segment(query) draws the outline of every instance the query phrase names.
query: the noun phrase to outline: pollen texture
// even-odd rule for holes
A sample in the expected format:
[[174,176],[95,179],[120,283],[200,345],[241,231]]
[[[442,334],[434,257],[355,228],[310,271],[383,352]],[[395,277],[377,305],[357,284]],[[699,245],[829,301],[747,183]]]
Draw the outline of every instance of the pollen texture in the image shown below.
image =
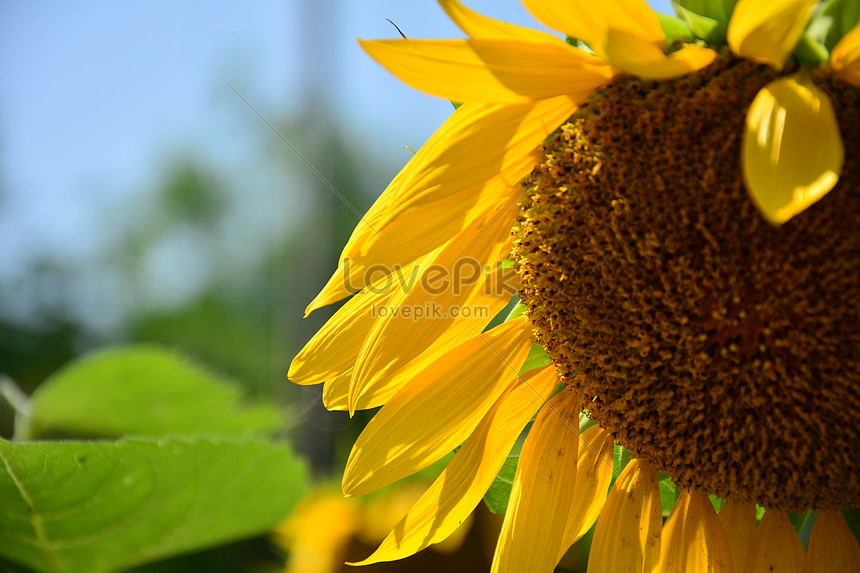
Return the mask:
[[741,140],[746,111],[759,89],[777,77],[768,68],[723,54],[714,64],[694,75],[660,83],[621,79],[602,90],[545,143],[535,169],[527,180],[515,233],[514,259],[523,282],[520,293],[540,344],[544,346],[568,387],[582,397],[584,409],[637,457],[646,458],[673,477],[678,485],[786,509],[860,507],[860,96],[857,89],[823,74],[816,79],[833,101],[845,146],[844,170],[835,188],[822,200],[781,226],[770,225],[750,200],[741,174]]

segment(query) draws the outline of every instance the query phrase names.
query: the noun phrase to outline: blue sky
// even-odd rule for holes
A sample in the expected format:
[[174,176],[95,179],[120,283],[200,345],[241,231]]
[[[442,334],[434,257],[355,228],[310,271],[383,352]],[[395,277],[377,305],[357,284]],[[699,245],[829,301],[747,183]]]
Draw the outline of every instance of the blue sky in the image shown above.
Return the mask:
[[[450,103],[424,95],[399,83],[361,51],[354,38],[392,37],[397,33],[385,19],[390,18],[410,37],[453,37],[461,35],[433,0],[258,0],[254,2],[138,0],[86,0],[74,2],[0,2],[0,184],[0,278],[11,275],[33,253],[62,251],[72,257],[88,257],[106,240],[101,231],[104,215],[122,217],[154,184],[175,153],[190,154],[195,160],[245,174],[243,185],[257,189],[258,199],[291,213],[289,194],[280,175],[258,168],[260,121],[225,83],[229,82],[267,119],[300,116],[307,100],[321,100],[330,106],[332,119],[352,141],[391,158],[393,166],[409,159],[403,146],[418,147],[451,112]],[[469,6],[500,19],[538,26],[517,0],[473,0]],[[292,160],[289,148],[282,146],[284,164]],[[287,214],[268,225],[290,224]],[[668,13],[668,1],[651,4]]]

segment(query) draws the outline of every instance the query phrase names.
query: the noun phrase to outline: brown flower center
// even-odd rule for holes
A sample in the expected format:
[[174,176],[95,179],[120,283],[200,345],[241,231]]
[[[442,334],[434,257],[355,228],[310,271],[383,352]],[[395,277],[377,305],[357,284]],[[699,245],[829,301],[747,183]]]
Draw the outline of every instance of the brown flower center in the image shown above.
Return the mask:
[[522,281],[521,295],[538,336],[568,386],[583,397],[583,407],[624,446],[669,473],[681,487],[695,486],[711,493],[789,509],[857,507],[860,503],[860,94],[857,89],[824,75],[818,83],[832,98],[845,145],[845,166],[837,186],[821,201],[780,227],[771,226],[755,208],[742,181],[740,145],[746,110],[759,89],[777,77],[770,69],[725,55],[707,69],[686,78],[656,83],[621,80],[605,89],[544,144],[545,157],[529,178],[515,234],[514,254]]

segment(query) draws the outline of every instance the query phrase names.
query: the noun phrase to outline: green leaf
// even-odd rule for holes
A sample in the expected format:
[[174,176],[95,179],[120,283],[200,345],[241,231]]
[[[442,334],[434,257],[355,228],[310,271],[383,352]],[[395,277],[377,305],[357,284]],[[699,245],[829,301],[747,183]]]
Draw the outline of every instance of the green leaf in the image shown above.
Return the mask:
[[656,13],[666,39],[667,44],[670,46],[676,41],[687,43],[693,42],[695,38],[691,31],[687,22],[677,17],[660,13]]
[[494,513],[503,515],[506,511],[511,493],[519,457],[518,455],[512,455],[507,458],[499,472],[484,497],[484,501],[489,510]]
[[81,437],[161,436],[167,434],[204,434],[235,435],[246,433],[268,434],[278,430],[283,421],[283,415],[271,406],[242,404],[238,387],[191,363],[176,353],[154,347],[139,346],[113,348],[88,355],[70,364],[47,379],[34,394],[31,401],[31,416],[30,437],[76,436]]
[[828,52],[832,50],[841,39],[856,26],[860,23],[860,4],[855,0],[830,0],[823,2],[807,28],[807,34],[813,39],[825,47]]
[[504,322],[510,321],[524,315],[526,310],[526,305],[521,302],[517,302],[516,306],[510,312]]
[[126,440],[114,442],[35,442],[15,444],[0,439],[0,497],[3,501],[0,513],[0,557],[45,573],[106,572],[263,533],[278,525],[298,499],[306,479],[306,469],[287,447],[262,440],[222,441],[165,439],[157,440]]
[[827,62],[829,58],[829,53],[825,47],[807,33],[803,33],[794,50],[793,54],[797,59],[800,64],[813,67]]
[[664,518],[668,517],[676,501],[679,491],[677,487],[672,480],[667,474],[660,472],[658,482],[662,508],[662,514]]
[[686,21],[695,36],[712,45],[725,45],[728,25],[736,0],[673,0],[673,6],[679,17]]

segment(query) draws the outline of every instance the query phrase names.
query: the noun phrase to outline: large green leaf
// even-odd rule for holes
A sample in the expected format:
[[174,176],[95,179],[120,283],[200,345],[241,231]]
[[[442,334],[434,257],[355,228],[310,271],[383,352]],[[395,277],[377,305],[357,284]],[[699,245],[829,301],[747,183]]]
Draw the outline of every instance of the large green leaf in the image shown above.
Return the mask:
[[178,354],[154,347],[143,346],[114,348],[92,354],[70,364],[47,379],[32,396],[29,434],[21,437],[35,438],[63,436],[97,437],[146,436],[159,436],[167,434],[209,434],[236,435],[244,433],[262,434],[277,431],[284,419],[278,410],[270,406],[242,404],[238,387],[191,363]]
[[36,571],[53,573],[74,572],[101,573],[258,534],[269,530],[284,518],[300,494],[305,482],[305,467],[287,447],[258,439],[239,441],[182,440],[176,439],[148,440],[131,439],[114,442],[35,442],[16,444],[0,440],[0,559],[28,566]]
[[488,490],[484,497],[485,504],[491,512],[503,515],[506,511],[511,493],[519,457],[518,455],[513,455],[508,457]]

